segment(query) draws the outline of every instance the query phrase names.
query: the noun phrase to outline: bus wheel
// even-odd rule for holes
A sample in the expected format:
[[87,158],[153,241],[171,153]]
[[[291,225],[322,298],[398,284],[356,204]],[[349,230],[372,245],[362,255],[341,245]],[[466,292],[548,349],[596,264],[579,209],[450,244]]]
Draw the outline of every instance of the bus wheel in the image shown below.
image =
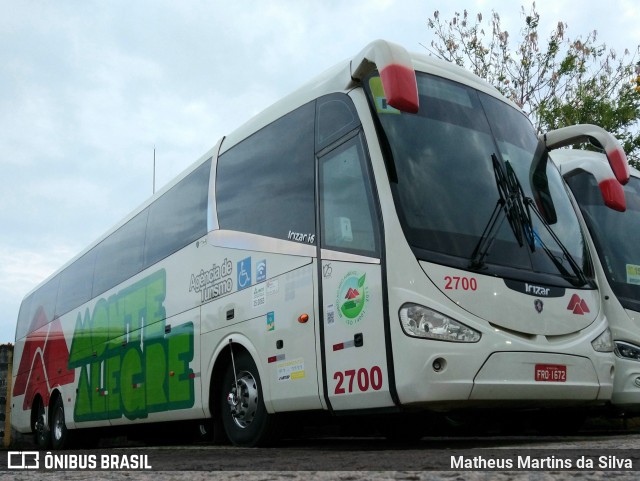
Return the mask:
[[51,445],[53,449],[62,449],[67,445],[69,434],[66,426],[65,419],[64,408],[62,398],[58,395],[53,405],[53,410],[51,418]]
[[46,416],[45,408],[42,400],[39,398],[35,407],[35,415],[34,432],[35,442],[40,449],[49,449],[50,445],[50,434]]
[[234,359],[236,373],[234,377],[233,363],[229,363],[223,378],[223,387],[220,401],[222,422],[226,433],[231,443],[237,446],[249,447],[269,444],[274,438],[274,416],[267,413],[262,396],[262,390],[261,383],[255,363],[249,354],[245,352],[239,352]]

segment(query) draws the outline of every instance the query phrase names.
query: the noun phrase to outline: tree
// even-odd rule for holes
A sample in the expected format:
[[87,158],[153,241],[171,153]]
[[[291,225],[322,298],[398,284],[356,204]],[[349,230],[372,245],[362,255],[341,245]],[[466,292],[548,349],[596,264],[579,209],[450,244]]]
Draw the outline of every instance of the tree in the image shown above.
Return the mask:
[[590,123],[598,125],[614,134],[622,144],[631,164],[640,168],[640,44],[631,52],[627,49],[620,57],[616,52],[597,42],[597,31],[592,31],[583,39],[579,37],[572,39],[567,36],[567,24],[560,21],[547,38],[541,41],[538,32],[540,17],[533,2],[528,13],[521,7],[524,22],[517,45],[512,49],[509,33],[501,28],[500,15],[493,10],[489,20],[483,24],[483,16],[480,12],[472,19],[465,9],[462,14],[456,12],[449,21],[442,20],[437,10],[428,21],[428,28],[433,31],[435,38],[426,49],[435,56],[467,68],[490,83],[504,95],[523,109],[539,132],[579,123]]

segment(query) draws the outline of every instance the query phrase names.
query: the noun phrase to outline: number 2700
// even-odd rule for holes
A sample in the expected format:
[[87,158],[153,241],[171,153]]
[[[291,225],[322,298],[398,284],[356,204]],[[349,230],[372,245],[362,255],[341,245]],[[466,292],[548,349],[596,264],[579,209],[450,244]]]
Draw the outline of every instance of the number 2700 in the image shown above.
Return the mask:
[[445,290],[457,290],[459,289],[476,291],[478,286],[476,278],[471,277],[471,278],[466,277],[454,276],[445,276]]
[[354,381],[359,391],[364,392],[372,389],[376,391],[382,389],[383,380],[382,369],[378,366],[374,366],[369,370],[362,368],[357,370],[353,369],[343,371],[334,372],[333,379],[338,381],[333,394],[339,394],[352,393],[354,390]]

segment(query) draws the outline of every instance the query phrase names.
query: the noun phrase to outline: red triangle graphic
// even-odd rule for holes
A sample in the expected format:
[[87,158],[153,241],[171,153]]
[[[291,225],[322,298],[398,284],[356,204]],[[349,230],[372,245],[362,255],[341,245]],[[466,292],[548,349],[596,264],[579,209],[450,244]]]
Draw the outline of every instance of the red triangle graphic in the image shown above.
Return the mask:
[[347,293],[345,297],[347,299],[353,299],[359,296],[359,292],[355,289],[351,288],[349,288]]
[[580,306],[584,314],[585,313],[589,313],[590,311],[584,299],[583,298],[580,302]]
[[575,312],[575,307],[580,303],[580,299],[578,295],[574,293],[570,300],[569,304],[567,307],[568,310],[571,310]]

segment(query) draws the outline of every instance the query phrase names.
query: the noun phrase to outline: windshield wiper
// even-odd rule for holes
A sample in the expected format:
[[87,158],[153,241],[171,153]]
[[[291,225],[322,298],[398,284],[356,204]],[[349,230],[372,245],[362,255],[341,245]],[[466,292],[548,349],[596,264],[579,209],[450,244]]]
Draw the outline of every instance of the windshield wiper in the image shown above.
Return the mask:
[[540,237],[536,235],[534,241],[537,240],[542,247],[544,251],[548,256],[562,275],[569,280],[572,278],[577,278],[579,286],[590,284],[586,276],[571,254],[546,221],[538,209],[533,199],[527,197],[526,202],[531,208],[547,231],[561,250],[564,258],[566,259],[574,273],[573,277],[564,266],[563,262],[559,260],[543,241]]
[[[588,280],[580,267],[545,219],[532,199],[526,196],[512,166],[507,161],[503,165],[494,152],[492,156],[492,163],[499,195],[498,200],[490,218],[471,256],[470,268],[478,269],[484,266],[484,261],[496,237],[500,227],[506,217],[520,247],[526,242],[531,252],[535,252],[536,244],[540,246],[564,278],[577,280],[580,285],[588,284]],[[533,211],[562,252],[564,258],[569,264],[574,275],[570,273],[564,265],[544,242],[540,236],[535,233],[531,216],[530,209]],[[501,214],[505,216],[498,222]]]
[[[471,269],[477,269],[482,267],[501,225],[506,217],[520,247],[524,245],[525,239],[532,253],[535,249],[535,242],[531,217],[523,190],[511,165],[507,161],[504,166],[494,153],[491,157],[499,198],[488,222],[471,256]],[[501,212],[505,216],[498,222]]]

